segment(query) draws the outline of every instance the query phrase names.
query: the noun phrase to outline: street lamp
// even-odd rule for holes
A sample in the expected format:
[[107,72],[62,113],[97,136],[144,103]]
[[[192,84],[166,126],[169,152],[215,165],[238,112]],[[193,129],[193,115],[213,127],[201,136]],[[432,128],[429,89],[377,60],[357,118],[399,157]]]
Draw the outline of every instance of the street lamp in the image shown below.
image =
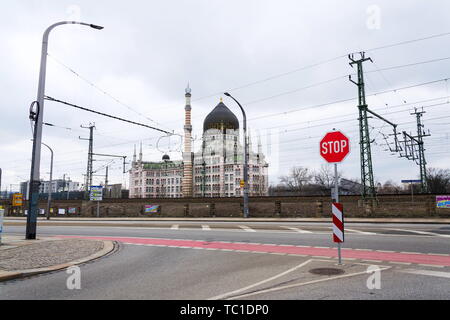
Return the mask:
[[47,209],[46,216],[47,220],[50,220],[50,214],[49,216],[50,211],[52,194],[52,184],[53,166],[53,155],[54,155],[53,151],[47,144],[43,143],[41,144],[45,146],[49,149],[51,153],[51,157],[50,174],[49,189],[48,194]]
[[249,155],[247,135],[247,123],[246,114],[243,108],[239,102],[232,96],[228,93],[226,91],[225,95],[231,98],[237,103],[241,110],[243,115],[243,121],[244,143],[244,196],[244,218],[248,218],[249,216],[249,206],[248,204],[249,200],[249,196],[248,173],[248,160]]
[[103,27],[96,25],[73,21],[62,21],[52,25],[46,29],[43,35],[40,70],[37,99],[32,105],[36,105],[35,121],[32,154],[32,160],[30,178],[29,203],[29,211],[27,216],[26,235],[26,239],[36,239],[37,216],[39,196],[40,174],[40,166],[41,150],[44,104],[45,87],[47,56],[49,34],[55,27],[66,24],[75,24],[87,26],[99,30],[103,29]]

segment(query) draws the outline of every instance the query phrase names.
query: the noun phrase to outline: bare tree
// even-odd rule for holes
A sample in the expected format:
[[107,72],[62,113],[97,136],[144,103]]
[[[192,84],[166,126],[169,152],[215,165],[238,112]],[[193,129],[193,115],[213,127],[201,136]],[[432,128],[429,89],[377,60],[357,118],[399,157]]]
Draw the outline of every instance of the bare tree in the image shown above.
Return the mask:
[[301,193],[306,185],[312,180],[312,175],[308,168],[299,166],[300,167],[295,167],[291,168],[290,173],[285,176],[281,176],[280,179],[281,184],[285,185],[289,190]]
[[427,181],[430,193],[445,193],[450,192],[450,170],[448,169],[428,168],[427,173]]
[[391,180],[387,180],[382,186],[382,187],[378,189],[379,194],[380,193],[389,194],[396,194],[403,193],[402,187],[395,183]]
[[[319,171],[314,173],[314,180],[315,184],[319,187],[322,193],[329,194],[332,187],[333,188],[335,184],[335,174],[333,166],[329,164],[323,164],[320,169]],[[342,178],[342,173],[338,171],[338,181]]]

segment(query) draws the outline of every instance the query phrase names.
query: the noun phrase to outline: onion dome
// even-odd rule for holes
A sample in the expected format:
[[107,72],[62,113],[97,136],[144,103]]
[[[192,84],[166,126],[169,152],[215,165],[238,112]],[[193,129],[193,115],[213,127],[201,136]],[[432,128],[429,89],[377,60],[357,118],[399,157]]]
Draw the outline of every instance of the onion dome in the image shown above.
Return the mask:
[[204,121],[204,127],[203,125],[204,132],[210,129],[218,129],[224,132],[228,129],[232,129],[235,130],[239,129],[239,122],[237,118],[233,112],[223,103],[221,99],[219,104],[208,114]]

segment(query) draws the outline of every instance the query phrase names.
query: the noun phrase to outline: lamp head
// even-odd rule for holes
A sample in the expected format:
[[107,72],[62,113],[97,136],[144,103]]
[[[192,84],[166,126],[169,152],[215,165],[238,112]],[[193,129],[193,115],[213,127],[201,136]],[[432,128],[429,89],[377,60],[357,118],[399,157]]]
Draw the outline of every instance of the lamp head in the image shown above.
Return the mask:
[[225,92],[224,95],[230,97],[232,96],[227,92]]
[[104,29],[104,27],[92,24],[90,24],[90,27],[95,29],[100,30]]

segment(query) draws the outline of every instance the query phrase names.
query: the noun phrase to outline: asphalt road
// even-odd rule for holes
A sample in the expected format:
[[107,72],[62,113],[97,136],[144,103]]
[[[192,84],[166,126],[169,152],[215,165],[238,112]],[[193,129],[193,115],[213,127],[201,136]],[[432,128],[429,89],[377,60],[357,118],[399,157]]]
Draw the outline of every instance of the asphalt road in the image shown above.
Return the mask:
[[[328,252],[335,252],[335,246],[332,242],[330,226],[326,223],[232,222],[190,222],[182,221],[160,222],[152,221],[151,225],[134,222],[116,222],[99,225],[88,223],[81,225],[63,225],[59,222],[39,223],[38,234],[43,235],[99,236],[117,240],[118,246],[116,252],[108,256],[81,266],[81,290],[68,290],[66,284],[69,275],[63,271],[12,281],[0,283],[0,299],[7,299],[214,299],[387,299],[450,299],[450,229],[449,225],[401,224],[347,224],[344,265],[339,266],[336,259]],[[25,228],[22,221],[8,221],[5,227],[6,234],[24,234]],[[372,273],[367,273],[368,266],[377,266],[380,270],[379,288],[368,287],[367,282],[375,281]],[[315,274],[311,272],[318,268],[330,268],[342,274]]]

